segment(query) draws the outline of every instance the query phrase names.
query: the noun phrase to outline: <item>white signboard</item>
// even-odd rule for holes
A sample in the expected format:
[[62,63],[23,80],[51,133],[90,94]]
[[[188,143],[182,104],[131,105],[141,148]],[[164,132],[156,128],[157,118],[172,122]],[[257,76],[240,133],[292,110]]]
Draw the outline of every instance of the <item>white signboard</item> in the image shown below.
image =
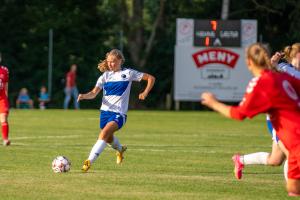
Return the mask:
[[249,73],[245,64],[244,49],[242,48],[205,48],[198,48],[187,46],[175,46],[175,92],[174,99],[180,101],[200,101],[200,94],[206,91],[214,93],[219,100],[228,101],[240,101],[242,98],[248,82],[251,78],[251,74]]
[[[206,91],[214,93],[219,100],[226,101],[241,101],[248,82],[252,77],[246,66],[245,59],[245,47],[257,41],[257,24],[256,20],[240,20],[240,26],[236,20],[231,25],[230,21],[224,22],[220,20],[200,20],[196,22],[192,19],[177,19],[177,33],[175,51],[175,86],[174,99],[177,101],[200,101],[200,94]],[[230,44],[231,40],[240,46],[234,47],[222,46],[222,44]],[[239,34],[235,37],[229,37],[230,33]],[[201,32],[206,33],[205,38],[200,34]],[[240,44],[235,38],[240,37]],[[200,46],[204,44],[209,46]],[[219,40],[219,43],[214,42]]]

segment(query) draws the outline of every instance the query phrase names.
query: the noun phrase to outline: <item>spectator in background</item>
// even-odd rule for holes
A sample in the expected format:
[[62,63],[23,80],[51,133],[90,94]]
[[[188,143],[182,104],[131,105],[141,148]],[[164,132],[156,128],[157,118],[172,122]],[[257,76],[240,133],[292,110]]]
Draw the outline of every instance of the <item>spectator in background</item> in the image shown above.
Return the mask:
[[18,97],[16,101],[16,107],[22,109],[32,109],[33,107],[33,102],[31,98],[29,97],[28,90],[26,88],[22,88],[19,93]]
[[77,66],[76,64],[72,64],[70,70],[66,75],[66,83],[64,93],[65,91],[64,108],[64,109],[68,109],[68,106],[71,99],[71,96],[73,96],[73,100],[74,106],[75,109],[79,109],[79,104],[77,101],[78,94],[78,90],[76,84],[76,76]]
[[46,109],[46,106],[50,100],[49,95],[47,91],[47,88],[44,86],[43,85],[40,89],[40,92],[38,100],[39,102],[39,108],[43,110],[44,109]]

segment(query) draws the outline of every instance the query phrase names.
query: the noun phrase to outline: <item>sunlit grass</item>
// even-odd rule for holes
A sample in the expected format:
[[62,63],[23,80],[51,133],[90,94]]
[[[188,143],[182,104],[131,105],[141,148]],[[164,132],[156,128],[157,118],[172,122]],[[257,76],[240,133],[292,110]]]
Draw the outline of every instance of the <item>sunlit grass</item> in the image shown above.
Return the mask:
[[[130,200],[135,199],[196,199],[283,199],[287,198],[281,167],[251,166],[246,168],[243,180],[236,181],[232,173],[233,167],[231,160],[232,154],[237,152],[246,153],[271,150],[271,138],[268,134],[263,115],[251,120],[247,120],[241,123],[224,118],[212,112],[170,112],[148,111],[132,111],[128,113],[128,120],[126,126],[116,134],[122,143],[128,146],[124,162],[120,167],[115,164],[115,152],[108,148],[100,156],[88,173],[81,173],[80,169],[84,159],[86,159],[98,135],[99,127],[98,110],[67,111],[59,110],[12,110],[9,117],[12,145],[8,147],[0,147],[0,199],[124,199]],[[65,155],[72,161],[71,172],[63,174],[56,174],[51,171],[51,162],[57,155]]]

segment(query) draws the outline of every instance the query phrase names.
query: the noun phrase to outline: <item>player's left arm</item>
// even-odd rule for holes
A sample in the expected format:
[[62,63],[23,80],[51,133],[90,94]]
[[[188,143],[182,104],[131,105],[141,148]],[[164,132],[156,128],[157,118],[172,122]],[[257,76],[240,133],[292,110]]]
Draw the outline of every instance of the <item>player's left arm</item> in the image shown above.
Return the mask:
[[143,92],[139,94],[139,99],[141,100],[145,100],[149,93],[153,87],[155,82],[155,77],[149,74],[145,73],[144,73],[141,80],[147,81],[147,83],[146,87]]

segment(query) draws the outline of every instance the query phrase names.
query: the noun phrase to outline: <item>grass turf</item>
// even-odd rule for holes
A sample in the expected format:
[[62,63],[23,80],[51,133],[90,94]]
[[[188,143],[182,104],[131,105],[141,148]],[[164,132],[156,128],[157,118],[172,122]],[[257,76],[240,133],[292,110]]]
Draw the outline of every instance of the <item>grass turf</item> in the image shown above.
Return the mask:
[[[12,145],[8,147],[0,147],[0,199],[116,199],[120,200],[147,199],[168,199],[172,200],[181,199],[227,199],[257,199],[287,199],[281,167],[253,166],[247,166],[242,180],[238,181],[234,178],[231,157],[235,152],[246,153],[271,150],[271,138],[267,131],[264,115],[259,116],[252,120],[247,120],[242,123],[224,118],[214,112],[173,112],[151,111],[129,111],[128,120],[124,128],[116,134],[122,143],[128,146],[124,162],[120,167],[115,164],[115,152],[109,148],[105,150],[94,164],[88,173],[82,173],[80,169],[84,160],[88,155],[98,136],[99,114],[97,110],[66,111],[62,110],[12,110],[9,117]],[[70,173],[56,174],[51,171],[51,162],[57,155],[66,155],[72,162]]]

